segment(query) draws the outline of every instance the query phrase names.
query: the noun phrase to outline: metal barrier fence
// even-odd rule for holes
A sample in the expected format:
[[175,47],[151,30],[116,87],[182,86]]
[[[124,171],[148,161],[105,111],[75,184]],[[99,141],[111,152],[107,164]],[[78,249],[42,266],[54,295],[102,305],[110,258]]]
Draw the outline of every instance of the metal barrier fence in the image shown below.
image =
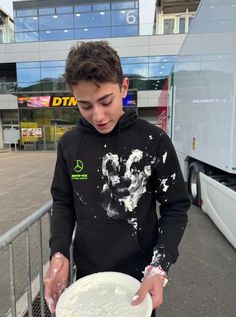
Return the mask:
[[42,217],[48,213],[50,218],[50,212],[52,208],[52,200],[45,205],[37,210],[31,215],[15,226],[0,237],[0,251],[3,249],[8,247],[9,262],[10,278],[10,288],[11,310],[11,317],[17,317],[16,302],[17,302],[16,295],[15,276],[14,259],[13,248],[14,240],[19,236],[24,233],[26,234],[26,258],[27,280],[27,290],[28,312],[28,316],[33,316],[32,309],[32,288],[31,265],[31,259],[30,240],[29,231],[33,224],[38,223],[39,245],[40,246],[39,251],[40,264],[39,277],[40,306],[41,310],[41,316],[45,317],[44,295],[43,292],[43,256],[42,233]]
[[[33,310],[32,287],[32,278],[31,261],[30,238],[29,232],[31,227],[35,224],[38,225],[39,253],[39,259],[40,263],[39,267],[39,288],[38,299],[40,306],[40,317],[46,317],[45,310],[44,292],[43,285],[44,266],[43,259],[43,246],[42,223],[42,219],[47,213],[49,216],[49,223],[50,221],[50,215],[52,208],[52,200],[45,205],[37,210],[31,215],[15,226],[0,237],[0,251],[8,248],[9,261],[10,283],[10,297],[11,303],[10,316],[15,317],[19,316],[17,313],[17,306],[16,291],[15,278],[14,257],[13,248],[14,242],[19,235],[25,234],[26,238],[25,248],[26,250],[26,259],[27,281],[27,301],[28,307],[27,312],[27,316],[34,317]],[[71,282],[73,278],[73,270],[71,266],[70,275]],[[71,258],[71,265],[73,263]]]

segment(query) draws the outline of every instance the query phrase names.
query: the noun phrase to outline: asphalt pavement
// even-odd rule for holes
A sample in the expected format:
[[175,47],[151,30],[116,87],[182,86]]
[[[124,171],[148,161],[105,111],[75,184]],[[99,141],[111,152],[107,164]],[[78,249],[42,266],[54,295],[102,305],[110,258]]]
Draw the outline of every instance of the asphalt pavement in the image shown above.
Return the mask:
[[[180,256],[177,262],[170,268],[169,277],[169,282],[165,289],[164,298],[164,303],[157,313],[157,317],[236,317],[236,251],[214,225],[207,215],[203,213],[201,209],[192,205],[189,211],[189,220],[187,228],[179,249]],[[56,156],[56,152],[0,152],[0,234],[2,234],[46,203],[51,199],[50,188]],[[0,251],[0,317],[4,317],[9,307],[9,266],[7,250]],[[25,274],[22,273],[25,266],[24,238],[18,240],[15,250],[17,297],[21,296],[26,290]],[[34,269],[32,275],[36,275],[38,264],[38,254],[37,237],[32,242],[32,260]],[[44,256],[46,261],[48,250],[48,234],[46,228],[44,232]],[[47,218],[44,224],[47,228]],[[36,228],[32,230],[33,235]]]

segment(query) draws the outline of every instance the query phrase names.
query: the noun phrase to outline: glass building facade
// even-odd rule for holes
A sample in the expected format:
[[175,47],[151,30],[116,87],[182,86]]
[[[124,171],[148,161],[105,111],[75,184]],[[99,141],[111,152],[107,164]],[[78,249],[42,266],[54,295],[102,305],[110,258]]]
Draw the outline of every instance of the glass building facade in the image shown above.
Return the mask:
[[139,18],[138,1],[100,2],[97,1],[89,4],[69,4],[70,1],[63,5],[51,6],[44,1],[37,1],[34,8],[18,8],[14,10],[15,32],[15,42],[53,41],[64,40],[119,37],[132,36],[137,36],[139,33]]
[[[65,63],[65,61],[37,61],[33,62],[28,62],[16,63],[17,75],[17,92],[25,92],[34,94],[47,92],[56,93],[60,92],[63,93],[67,91],[66,87],[65,87],[63,78]],[[130,83],[130,89],[145,90],[158,90],[162,89],[165,81],[170,74],[177,56],[166,56],[162,56],[126,57],[121,58],[121,61],[124,75],[129,77]]]
[[[159,34],[173,34],[186,32],[191,22],[192,16],[186,11],[184,15],[178,16],[173,12],[160,11],[156,0],[150,0],[147,5],[144,0],[84,0],[80,1],[74,0],[29,0],[13,2],[15,28],[14,33],[15,42],[27,51],[28,45],[35,52],[37,45],[44,47],[41,58],[23,58],[22,62],[18,59],[14,62],[0,64],[0,69],[5,81],[0,83],[0,92],[11,94],[17,96],[18,111],[12,118],[11,111],[5,111],[2,115],[3,129],[6,133],[12,129],[19,129],[19,147],[23,149],[38,150],[56,149],[57,143],[62,134],[75,126],[80,116],[76,103],[64,83],[64,74],[65,60],[60,59],[62,55],[55,53],[53,59],[47,56],[46,42],[51,42],[49,46],[57,42],[58,47],[64,47],[62,41],[68,41],[72,44],[79,40],[112,39],[113,42],[118,44],[116,50],[123,50],[121,60],[124,75],[128,77],[130,82],[128,97],[123,101],[125,110],[134,106],[141,117],[167,130],[168,104],[168,90],[170,86],[170,77],[176,58],[174,51],[162,40],[160,47],[166,48],[158,55],[157,49],[149,54],[149,39],[145,42],[147,47],[143,50],[144,54],[140,54],[143,45],[141,36],[151,36]],[[145,6],[152,8],[147,20],[144,15]],[[125,37],[133,44],[124,49]],[[20,124],[15,123],[17,116]],[[45,42],[39,44],[34,42]],[[139,36],[140,40],[135,41]]]

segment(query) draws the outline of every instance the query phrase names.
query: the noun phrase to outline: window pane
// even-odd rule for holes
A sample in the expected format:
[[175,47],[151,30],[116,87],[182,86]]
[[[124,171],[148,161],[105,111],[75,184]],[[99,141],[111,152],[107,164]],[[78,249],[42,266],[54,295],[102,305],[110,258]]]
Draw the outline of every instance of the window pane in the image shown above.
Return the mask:
[[169,75],[171,72],[173,65],[173,63],[149,63],[149,78],[156,77],[158,77],[169,76]]
[[112,9],[125,9],[134,8],[135,6],[135,1],[130,1],[132,2],[122,2],[112,3]]
[[148,57],[123,57],[125,58],[121,58],[121,62],[122,64],[137,63],[148,63]]
[[90,28],[88,27],[103,26],[109,26],[110,24],[110,12],[103,12],[103,14],[101,14],[98,12],[95,12],[91,13],[81,13],[80,15],[76,15],[75,18],[75,28],[81,28],[85,27]]
[[17,11],[17,15],[18,17],[29,16],[34,16],[36,15],[37,17],[37,9],[26,9],[24,10],[17,10],[16,13]]
[[74,33],[72,29],[65,29],[65,30],[47,31],[41,31],[40,34],[40,41],[44,41],[61,40],[67,40],[74,39]]
[[79,6],[74,6],[75,12],[91,12],[92,10],[91,5],[77,5]]
[[23,33],[15,33],[15,42],[30,42],[39,41],[39,36],[38,32],[25,32]]
[[164,19],[164,34],[173,34],[174,32],[174,24],[175,20],[173,19]]
[[64,67],[65,65],[65,61],[42,61],[41,63],[41,67]]
[[42,80],[49,79],[57,79],[61,78],[64,73],[65,70],[64,67],[59,67],[61,68],[57,67],[49,67],[47,68],[41,68],[41,78]]
[[110,37],[110,27],[104,27],[102,28],[92,28],[76,29],[75,32],[75,38],[78,39],[83,39],[90,38],[88,39],[95,38],[105,38]]
[[22,83],[23,82],[32,83],[36,82],[40,80],[40,68],[29,68],[27,69],[17,69],[17,81]]
[[126,25],[137,24],[138,22],[138,10],[136,9],[132,10],[128,10],[114,11],[112,13],[112,25]]
[[157,62],[155,63],[160,62],[164,63],[167,62],[175,62],[176,60],[176,56],[174,55],[164,55],[162,56],[153,56],[151,57],[150,55],[149,60],[149,62],[153,62],[153,63]]
[[181,34],[185,33],[185,17],[183,17],[179,19],[179,33]]
[[148,77],[148,64],[124,64],[126,65],[122,65],[123,73],[128,76],[131,76],[132,78],[137,77]]
[[44,15],[55,14],[55,8],[53,7],[49,8],[39,8],[39,15]]
[[19,62],[21,63],[17,63],[17,69],[28,68],[39,68],[40,66],[40,62]]
[[68,29],[73,28],[73,15],[71,14],[64,14],[66,15],[62,15],[44,16],[40,16],[39,19],[39,29],[42,30],[47,30],[64,29]]
[[112,27],[112,37],[121,37],[132,36],[136,36],[138,33],[138,26],[119,26],[115,27]]
[[29,31],[38,30],[38,18],[36,17],[27,17],[25,18],[15,18],[15,30],[16,32],[23,31]]
[[69,13],[73,13],[73,6],[64,6],[60,7],[57,7],[56,9],[56,13],[60,14]]
[[103,11],[110,10],[110,4],[108,3],[104,3],[102,4],[94,4],[93,7],[93,11],[100,11],[105,10]]
[[18,82],[18,90],[21,91],[41,91],[42,89],[41,84],[37,82],[28,83],[26,82]]

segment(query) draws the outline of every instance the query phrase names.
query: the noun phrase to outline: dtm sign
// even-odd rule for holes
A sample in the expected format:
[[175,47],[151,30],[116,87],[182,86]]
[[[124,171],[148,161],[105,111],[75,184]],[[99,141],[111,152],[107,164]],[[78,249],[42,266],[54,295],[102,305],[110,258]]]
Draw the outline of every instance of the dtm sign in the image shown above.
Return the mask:
[[51,107],[62,107],[60,106],[69,107],[73,107],[77,106],[77,102],[75,98],[73,96],[69,96],[57,97],[54,96],[53,98],[52,96]]

